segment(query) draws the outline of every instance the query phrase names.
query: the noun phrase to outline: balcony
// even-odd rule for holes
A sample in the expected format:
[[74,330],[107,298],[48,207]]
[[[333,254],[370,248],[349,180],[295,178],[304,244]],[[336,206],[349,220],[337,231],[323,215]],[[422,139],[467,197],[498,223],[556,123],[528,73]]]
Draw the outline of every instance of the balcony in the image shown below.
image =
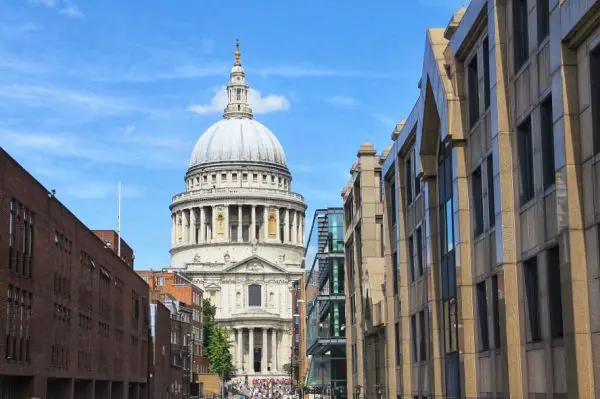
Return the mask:
[[210,199],[220,196],[228,198],[246,198],[250,197],[261,198],[282,198],[304,203],[304,197],[300,194],[283,190],[260,188],[238,187],[240,188],[225,188],[203,189],[195,190],[178,194],[173,197],[172,200],[173,204],[180,202],[195,200]]

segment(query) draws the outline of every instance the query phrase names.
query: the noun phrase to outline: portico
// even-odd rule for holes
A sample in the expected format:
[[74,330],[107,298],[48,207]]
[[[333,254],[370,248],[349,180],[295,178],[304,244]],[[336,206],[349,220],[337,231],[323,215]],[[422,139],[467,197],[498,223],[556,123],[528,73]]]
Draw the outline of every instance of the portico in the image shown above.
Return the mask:
[[280,328],[265,326],[236,326],[231,329],[233,341],[232,346],[234,349],[234,366],[239,374],[281,374],[283,365],[280,361],[284,359],[281,353],[284,330]]

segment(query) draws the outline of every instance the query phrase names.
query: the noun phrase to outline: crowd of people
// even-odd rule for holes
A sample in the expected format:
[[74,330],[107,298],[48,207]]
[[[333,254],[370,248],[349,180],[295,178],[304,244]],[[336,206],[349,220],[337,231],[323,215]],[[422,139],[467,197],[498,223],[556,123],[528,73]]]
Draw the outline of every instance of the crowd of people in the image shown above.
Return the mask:
[[293,396],[289,378],[269,378],[267,379],[253,379],[247,382],[237,381],[233,381],[228,384],[228,391],[235,395],[239,395],[240,399],[291,399]]

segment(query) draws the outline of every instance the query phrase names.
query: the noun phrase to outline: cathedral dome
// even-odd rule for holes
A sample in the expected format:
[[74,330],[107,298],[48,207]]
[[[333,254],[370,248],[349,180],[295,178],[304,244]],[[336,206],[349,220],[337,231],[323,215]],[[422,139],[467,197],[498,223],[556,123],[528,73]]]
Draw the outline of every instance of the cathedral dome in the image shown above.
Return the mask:
[[287,167],[287,163],[284,151],[276,136],[265,126],[256,120],[247,118],[227,118],[219,121],[208,128],[198,140],[193,150],[190,162],[190,168],[201,165],[222,162],[263,163],[274,164]]

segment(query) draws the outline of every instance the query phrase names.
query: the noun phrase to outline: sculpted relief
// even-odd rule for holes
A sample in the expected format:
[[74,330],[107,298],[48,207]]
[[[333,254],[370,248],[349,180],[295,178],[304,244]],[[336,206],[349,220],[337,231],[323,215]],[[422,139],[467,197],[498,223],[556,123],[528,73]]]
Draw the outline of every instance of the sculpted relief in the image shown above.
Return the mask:
[[268,235],[269,239],[276,239],[277,237],[277,226],[276,209],[272,208],[271,207],[268,211]]
[[216,235],[219,237],[223,237],[225,233],[225,221],[224,212],[223,208],[218,208],[216,218]]

